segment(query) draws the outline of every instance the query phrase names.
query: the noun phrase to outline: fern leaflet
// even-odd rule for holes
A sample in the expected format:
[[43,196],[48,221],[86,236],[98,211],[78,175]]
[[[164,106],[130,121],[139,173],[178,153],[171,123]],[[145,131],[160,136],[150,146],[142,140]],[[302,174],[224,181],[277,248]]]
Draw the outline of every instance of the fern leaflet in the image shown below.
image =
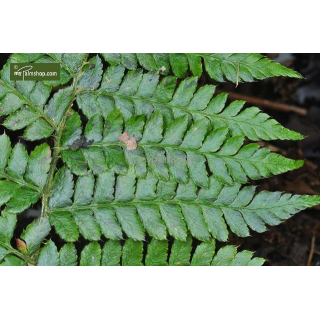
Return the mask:
[[119,110],[125,120],[135,115],[149,115],[156,111],[161,112],[165,120],[165,124],[171,123],[174,119],[186,114],[195,121],[202,119],[208,119],[215,130],[222,127],[228,127],[232,135],[243,135],[254,141],[261,139],[266,140],[280,139],[285,140],[299,140],[304,137],[300,134],[283,127],[276,121],[255,107],[243,109],[245,101],[235,101],[226,107],[227,94],[220,94],[214,97],[215,86],[209,85],[197,89],[198,77],[186,78],[176,87],[177,79],[171,76],[166,77],[159,81],[159,75],[151,73],[145,73],[141,70],[129,71],[124,77],[125,69],[119,65],[107,69],[104,73],[100,88],[96,90],[82,90],[77,97],[77,103],[84,114],[89,118],[97,114],[107,117],[114,109]]
[[118,176],[109,171],[100,174],[96,180],[92,174],[79,177],[75,185],[70,170],[63,167],[56,175],[53,187],[53,195],[49,201],[49,213],[50,221],[57,233],[63,240],[71,242],[78,240],[80,233],[86,240],[97,241],[101,238],[101,233],[107,238],[118,240],[123,238],[123,233],[130,238],[141,241],[145,240],[146,232],[155,239],[162,240],[166,239],[168,233],[176,239],[186,241],[188,229],[192,236],[201,241],[207,241],[213,237],[220,241],[228,241],[228,226],[232,232],[241,237],[246,237],[250,235],[249,229],[259,232],[266,232],[266,225],[277,225],[299,211],[318,204],[320,199],[318,196],[301,196],[264,191],[255,195],[255,187],[249,186],[241,189],[241,185],[236,183],[231,186],[225,186],[211,176],[209,188],[198,189],[192,181],[187,184],[178,184],[172,181],[167,182],[159,181],[150,173],[144,178],[138,180],[132,167],[126,175]]
[[171,68],[175,76],[182,78],[186,75],[186,72],[190,69],[191,73],[196,76],[201,76],[203,69],[202,63],[204,63],[204,68],[211,78],[218,82],[223,82],[225,78],[233,83],[246,82],[250,82],[256,80],[261,80],[268,77],[283,76],[298,78],[303,78],[300,74],[266,58],[259,54],[247,53],[236,54],[188,53],[187,54],[181,53],[160,54],[154,53],[140,53],[110,54],[104,53],[103,56],[106,61],[112,65],[121,65],[130,70],[136,69],[140,66],[144,69],[161,73],[167,75]]
[[[80,117],[76,114],[71,115],[71,120],[77,133],[72,139],[67,138],[62,153],[62,158],[74,174],[83,175],[90,169],[93,173],[98,175],[106,170],[110,170],[120,174],[125,174],[129,166],[134,166],[138,177],[145,177],[149,170],[156,178],[167,181],[173,179],[180,183],[188,183],[190,178],[199,187],[208,187],[209,181],[208,176],[212,176],[222,183],[230,185],[235,182],[247,183],[249,179],[259,179],[299,168],[304,162],[291,160],[271,152],[266,148],[260,148],[259,144],[253,143],[244,145],[244,136],[230,136],[228,128],[220,128],[211,132],[208,119],[201,119],[196,121],[190,126],[186,116],[182,116],[174,120],[166,127],[161,113],[153,113],[147,121],[143,115],[131,117],[125,122],[119,111],[115,110],[106,118],[105,123],[100,115],[93,116],[85,127],[84,136],[89,143],[86,147],[75,150],[75,142],[81,139],[81,126]],[[129,136],[136,139],[138,147],[133,150],[128,150],[125,143],[119,141],[119,137],[123,132],[127,132]],[[75,118],[79,119],[75,128]]]

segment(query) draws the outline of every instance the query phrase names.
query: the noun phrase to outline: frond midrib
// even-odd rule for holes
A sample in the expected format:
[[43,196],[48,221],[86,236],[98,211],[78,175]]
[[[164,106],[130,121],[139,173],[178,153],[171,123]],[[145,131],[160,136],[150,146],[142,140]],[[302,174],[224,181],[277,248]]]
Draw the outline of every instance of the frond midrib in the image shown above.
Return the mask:
[[[251,211],[270,209],[271,210],[290,206],[294,206],[289,204],[285,203],[281,205],[270,206],[266,207],[259,207],[249,208],[250,204],[246,206],[242,207],[236,207],[231,205],[221,204],[216,204],[209,201],[202,201],[198,199],[194,200],[186,200],[174,199],[166,200],[153,198],[155,199],[141,200],[134,200],[136,199],[122,201],[118,200],[113,201],[108,203],[95,203],[84,205],[73,205],[64,207],[50,208],[48,209],[48,213],[68,211],[72,212],[80,210],[92,210],[102,208],[108,208],[121,207],[141,205],[146,205],[155,204],[159,206],[165,204],[180,205],[187,205],[208,206],[211,208],[227,208],[236,210],[241,212],[242,210]],[[300,206],[307,207],[307,206],[302,200]],[[298,206],[298,202],[295,202],[294,207]]]
[[[203,156],[209,155],[213,156],[217,158],[226,158],[238,161],[244,161],[255,164],[257,163],[261,163],[272,166],[273,164],[266,162],[264,157],[263,161],[259,161],[255,158],[252,159],[247,157],[241,157],[237,154],[233,155],[229,155],[219,154],[220,149],[215,152],[205,151],[201,151],[201,148],[197,149],[182,147],[179,145],[173,145],[157,143],[144,143],[138,141],[138,147],[145,148],[160,148],[176,150],[186,152],[190,152],[198,154],[205,155]],[[125,150],[126,148],[122,142],[105,142],[97,142],[90,144],[90,147],[98,147],[102,148],[107,147],[113,147],[115,146],[120,147]],[[65,146],[60,149],[63,150],[69,150],[71,147]],[[287,158],[288,160],[295,161],[300,161],[298,160],[293,160]],[[272,154],[279,155],[274,153],[269,153]]]
[[[235,123],[239,123],[240,122],[244,124],[253,126],[257,124],[252,122],[239,119],[234,119],[234,117],[227,117],[223,116],[218,113],[212,114],[199,110],[191,110],[186,107],[183,107],[175,105],[171,105],[169,101],[168,103],[158,101],[151,98],[145,98],[133,95],[132,96],[128,95],[120,94],[116,92],[110,92],[98,90],[96,91],[84,90],[78,93],[83,94],[87,93],[92,94],[99,96],[100,95],[114,98],[117,97],[124,99],[127,99],[133,101],[135,100],[151,104],[155,109],[159,109],[159,107],[164,108],[168,108],[168,107],[180,110],[187,113],[198,115],[212,119],[216,118],[221,120],[227,123],[227,121],[231,121]],[[263,123],[267,122],[271,118],[267,118]],[[258,133],[255,131],[256,135]],[[261,125],[261,123],[258,124]]]
[[36,191],[40,193],[41,193],[41,189],[36,186],[25,181],[26,180],[19,179],[0,171],[0,178],[4,178],[5,179],[16,183],[23,187],[24,187],[35,190]]

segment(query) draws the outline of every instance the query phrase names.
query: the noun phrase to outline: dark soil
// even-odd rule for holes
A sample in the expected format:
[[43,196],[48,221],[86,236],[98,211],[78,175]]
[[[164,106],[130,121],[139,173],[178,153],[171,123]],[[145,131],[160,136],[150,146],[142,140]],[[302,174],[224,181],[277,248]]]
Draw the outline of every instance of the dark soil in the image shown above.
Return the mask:
[[[307,110],[307,115],[303,116],[293,113],[286,113],[275,110],[263,109],[283,125],[307,136],[305,140],[300,142],[274,141],[265,145],[292,159],[305,159],[306,163],[301,169],[264,180],[258,181],[259,189],[274,191],[282,191],[300,194],[320,194],[320,54],[268,54],[270,58],[275,59],[303,74],[307,78],[302,80],[283,78],[275,78],[253,83],[239,84],[237,88],[232,84],[227,83],[219,85],[220,90],[239,93],[272,101],[298,106]],[[250,238],[239,238],[231,235],[230,243],[240,245],[242,249],[246,249],[256,251],[256,255],[267,259],[266,265],[308,265],[320,265],[320,207],[301,212],[279,226],[269,228],[268,232],[261,234],[252,233]],[[19,216],[20,223],[18,228],[22,229],[26,219],[30,219],[39,208],[34,208],[30,215],[23,214]],[[6,61],[10,54],[0,54],[0,70]],[[211,82],[204,74],[202,82]],[[21,133],[17,133],[14,138],[18,140]],[[0,133],[4,129],[0,128]]]

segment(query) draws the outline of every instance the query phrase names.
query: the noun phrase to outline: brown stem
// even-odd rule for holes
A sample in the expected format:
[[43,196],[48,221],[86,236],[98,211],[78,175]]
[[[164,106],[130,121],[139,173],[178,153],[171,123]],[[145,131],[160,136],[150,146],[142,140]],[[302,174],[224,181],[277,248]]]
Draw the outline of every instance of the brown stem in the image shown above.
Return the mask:
[[[297,106],[280,103],[268,100],[258,98],[241,94],[237,93],[229,93],[228,97],[232,100],[244,100],[249,103],[257,106],[275,110],[282,112],[293,112],[302,116],[306,116],[307,114],[307,110],[303,108]],[[217,91],[218,93],[222,93],[224,91],[218,90]]]
[[313,257],[315,249],[315,235],[314,233],[312,237],[310,251],[308,259],[307,266],[311,266],[311,264]]

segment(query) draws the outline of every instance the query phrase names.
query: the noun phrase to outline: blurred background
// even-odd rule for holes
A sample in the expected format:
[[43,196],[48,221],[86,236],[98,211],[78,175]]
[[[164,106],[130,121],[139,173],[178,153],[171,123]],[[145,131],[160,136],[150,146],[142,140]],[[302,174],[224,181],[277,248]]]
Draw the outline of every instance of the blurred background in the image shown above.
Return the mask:
[[[226,83],[218,85],[218,90],[230,92],[229,102],[236,99],[246,100],[248,105],[254,105],[259,107],[286,127],[304,134],[307,138],[301,142],[273,141],[263,145],[287,157],[294,159],[306,159],[305,164],[301,169],[274,177],[254,182],[261,190],[280,191],[302,194],[319,195],[320,191],[320,54],[310,54],[276,53],[274,54],[265,54],[270,58],[291,68],[302,74],[306,79],[274,78],[252,83],[239,84],[236,88],[234,84]],[[241,246],[241,249],[246,249],[256,251],[256,255],[267,259],[266,265],[311,265],[320,266],[320,206],[299,213],[287,221],[276,227],[270,227],[268,231],[262,234],[252,232],[252,236],[248,238],[238,238],[230,233],[230,242]],[[39,215],[39,208],[38,206],[19,216],[20,223],[18,227],[22,229],[25,221]],[[10,54],[0,54],[0,70],[7,60]],[[208,83],[213,81],[204,74],[201,79],[201,83]],[[15,132],[13,137],[17,142],[22,132]],[[0,135],[4,128],[0,126]],[[23,230],[17,230],[18,235]]]

